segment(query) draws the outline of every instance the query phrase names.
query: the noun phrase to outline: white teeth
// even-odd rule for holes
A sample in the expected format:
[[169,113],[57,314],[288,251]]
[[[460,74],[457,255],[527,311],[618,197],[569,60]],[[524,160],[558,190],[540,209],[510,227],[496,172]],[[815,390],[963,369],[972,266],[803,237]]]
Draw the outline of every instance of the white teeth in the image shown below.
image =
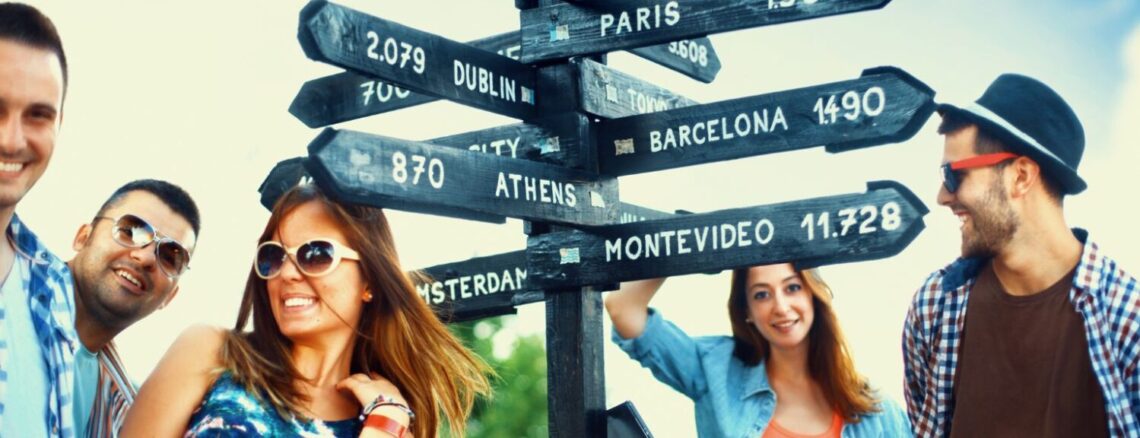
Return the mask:
[[21,163],[0,162],[0,171],[12,172],[16,172],[21,171],[25,164]]
[[780,328],[786,328],[791,326],[799,320],[791,320],[789,321],[779,322],[771,324],[775,327]]
[[[136,278],[129,273],[125,271],[120,270],[115,272],[116,274],[132,283],[137,287],[142,288],[141,282]],[[2,165],[0,165],[0,169],[2,169]]]
[[309,305],[315,302],[314,298],[294,297],[285,300],[285,307],[300,307]]

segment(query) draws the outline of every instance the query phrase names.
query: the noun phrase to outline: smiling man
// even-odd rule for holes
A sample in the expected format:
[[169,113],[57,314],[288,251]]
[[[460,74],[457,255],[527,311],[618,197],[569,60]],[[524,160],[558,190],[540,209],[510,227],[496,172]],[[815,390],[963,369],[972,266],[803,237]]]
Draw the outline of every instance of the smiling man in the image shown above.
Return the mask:
[[177,293],[180,276],[188,269],[190,256],[195,247],[200,225],[198,209],[190,196],[178,186],[159,180],[138,180],[126,184],[114,192],[91,221],[79,228],[73,243],[76,255],[69,263],[74,277],[76,310],[75,327],[81,342],[76,352],[75,407],[75,423],[82,436],[97,437],[116,436],[128,409],[134,400],[136,389],[126,374],[113,342],[114,337],[129,326],[168,304]]
[[942,123],[938,131],[945,136],[939,201],[961,220],[961,258],[931,275],[915,296],[904,326],[905,391],[910,418],[917,436],[1087,437],[1140,435],[1140,294],[1135,279],[1099,250],[1083,229],[1069,229],[1065,222],[1062,197],[1082,192],[1087,185],[1076,172],[1084,150],[1084,131],[1074,111],[1055,91],[1033,78],[1008,73],[999,77],[975,104],[964,107],[939,105]]
[[75,333],[72,325],[73,305],[66,265],[49,251],[15,213],[16,206],[44,173],[52,155],[61,124],[67,79],[67,64],[60,38],[52,22],[35,8],[23,4],[1,3],[0,8],[0,228],[5,230],[7,238],[0,242],[0,437],[73,436],[72,395]]

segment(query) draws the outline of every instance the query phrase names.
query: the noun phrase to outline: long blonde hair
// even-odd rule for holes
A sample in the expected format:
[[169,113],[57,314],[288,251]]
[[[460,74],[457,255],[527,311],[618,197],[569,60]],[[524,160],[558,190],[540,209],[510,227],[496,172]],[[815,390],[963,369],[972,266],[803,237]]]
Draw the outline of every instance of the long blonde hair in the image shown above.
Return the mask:
[[[808,364],[810,374],[832,406],[848,424],[859,421],[859,417],[876,411],[877,398],[865,379],[857,373],[838,320],[831,305],[832,291],[815,269],[797,271],[804,284],[805,288],[811,292],[815,318],[808,334],[809,343]],[[749,267],[733,270],[728,307],[735,345],[733,354],[747,365],[756,366],[770,354],[770,344],[748,320],[747,283]]]
[[[351,373],[380,374],[397,386],[416,415],[410,431],[417,437],[437,436],[442,412],[454,436],[463,436],[468,415],[477,395],[489,396],[490,388],[487,378],[490,368],[461,344],[437,318],[418,295],[400,265],[386,217],[379,208],[340,204],[329,199],[314,185],[303,185],[289,191],[280,197],[258,242],[270,241],[284,217],[301,205],[311,201],[319,202],[339,225],[351,246],[359,253],[361,272],[375,299],[364,303],[352,349]],[[301,405],[308,400],[296,384],[303,379],[291,360],[291,341],[280,332],[271,310],[265,282],[251,269],[234,329],[228,334],[222,353],[223,367],[233,373],[234,380],[273,406],[282,414],[303,417]],[[245,330],[252,317],[252,331]]]

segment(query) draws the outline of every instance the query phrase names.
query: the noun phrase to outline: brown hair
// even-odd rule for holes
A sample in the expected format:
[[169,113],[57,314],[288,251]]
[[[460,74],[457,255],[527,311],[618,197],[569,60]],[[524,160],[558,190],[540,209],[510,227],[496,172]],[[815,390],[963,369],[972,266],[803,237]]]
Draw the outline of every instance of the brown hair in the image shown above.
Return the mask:
[[[319,202],[340,226],[348,241],[359,254],[362,274],[375,298],[364,304],[352,350],[351,373],[379,373],[398,387],[416,416],[410,430],[415,437],[436,437],[441,421],[441,411],[454,435],[463,436],[467,417],[477,395],[489,395],[490,388],[487,378],[490,368],[461,344],[436,317],[416,292],[400,265],[386,218],[380,209],[354,205],[342,205],[329,199],[314,185],[303,185],[289,191],[280,197],[258,242],[270,240],[285,216],[307,202]],[[261,279],[251,269],[234,329],[228,334],[222,353],[223,367],[232,371],[236,381],[271,404],[281,413],[302,417],[300,406],[307,398],[295,384],[304,379],[293,365],[290,352],[291,342],[280,332],[271,310],[265,280]],[[243,331],[252,318],[252,331]]]
[[[859,416],[877,411],[877,398],[864,378],[857,373],[837,318],[831,306],[832,291],[814,268],[797,272],[807,290],[811,292],[815,318],[808,334],[809,345],[808,362],[810,374],[833,407],[847,423],[859,422]],[[733,355],[749,366],[758,366],[769,354],[770,344],[753,325],[748,322],[747,281],[749,268],[741,268],[733,270],[728,308],[735,344]]]

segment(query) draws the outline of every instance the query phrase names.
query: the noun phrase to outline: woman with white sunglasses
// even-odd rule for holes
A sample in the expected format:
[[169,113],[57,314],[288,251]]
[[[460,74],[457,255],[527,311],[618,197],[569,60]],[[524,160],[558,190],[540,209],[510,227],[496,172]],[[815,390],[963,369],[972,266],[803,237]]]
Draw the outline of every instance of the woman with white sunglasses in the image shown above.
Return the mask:
[[312,184],[291,189],[278,201],[261,238],[233,331],[194,326],[178,338],[143,386],[122,430],[124,436],[313,436],[436,437],[444,416],[454,435],[462,436],[467,416],[476,395],[489,393],[488,366],[463,347],[448,331],[418,296],[399,263],[388,224],[381,209],[333,203]]

